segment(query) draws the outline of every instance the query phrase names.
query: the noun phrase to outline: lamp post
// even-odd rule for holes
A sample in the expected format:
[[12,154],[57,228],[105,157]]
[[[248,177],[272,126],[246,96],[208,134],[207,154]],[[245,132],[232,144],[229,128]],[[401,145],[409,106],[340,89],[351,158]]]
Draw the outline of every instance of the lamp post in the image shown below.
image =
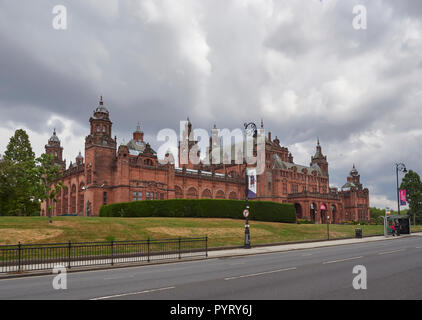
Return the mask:
[[398,215],[400,215],[400,194],[399,196],[400,191],[399,186],[398,173],[399,171],[405,173],[407,173],[407,170],[405,164],[401,163],[397,163],[395,164],[396,168],[396,172],[397,190],[397,195],[398,211]]
[[330,221],[329,223],[330,217],[328,214],[327,219],[327,236],[329,241],[330,239],[329,231],[329,227]]
[[[250,235],[249,222],[249,218],[248,220],[249,214],[248,196],[249,190],[249,180],[247,170],[247,143],[245,143],[244,146],[245,153],[244,157],[245,167],[245,208],[244,215],[246,219],[245,222],[245,229],[244,248],[246,249],[250,249],[251,247]],[[246,136],[245,134],[246,139],[245,142],[247,142],[247,139],[248,133],[252,133],[254,137],[255,136],[257,132],[257,128],[255,124],[256,123],[251,122],[249,123],[245,123],[244,125]]]

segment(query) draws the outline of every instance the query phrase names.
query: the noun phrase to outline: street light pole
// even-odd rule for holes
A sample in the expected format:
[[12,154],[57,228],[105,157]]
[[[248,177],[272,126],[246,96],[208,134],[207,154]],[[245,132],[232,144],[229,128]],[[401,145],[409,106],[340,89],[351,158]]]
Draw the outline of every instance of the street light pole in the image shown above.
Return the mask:
[[248,201],[249,185],[249,181],[247,169],[247,140],[248,132],[252,131],[253,135],[253,136],[257,134],[257,129],[256,125],[252,122],[250,123],[246,123],[244,124],[245,132],[245,138],[246,138],[244,146],[244,152],[245,174],[245,212],[248,212],[245,216],[246,220],[245,221],[245,229],[244,248],[246,249],[250,249],[251,247],[250,235],[249,220],[249,208]]
[[330,240],[329,229],[329,225],[330,223],[329,222],[330,216],[327,216],[327,234],[328,240]]
[[405,164],[401,163],[397,163],[395,164],[396,168],[396,173],[397,191],[397,197],[398,211],[398,215],[400,215],[400,192],[399,185],[398,172],[400,171],[404,173],[407,173],[407,170]]

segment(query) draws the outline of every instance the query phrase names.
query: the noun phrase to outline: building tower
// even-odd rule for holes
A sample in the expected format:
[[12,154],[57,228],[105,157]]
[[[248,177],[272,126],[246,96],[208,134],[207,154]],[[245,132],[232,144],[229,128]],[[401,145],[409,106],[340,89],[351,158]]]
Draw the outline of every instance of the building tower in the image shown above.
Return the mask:
[[46,154],[48,154],[53,155],[55,164],[60,166],[62,170],[65,170],[66,165],[65,160],[64,162],[62,158],[63,152],[63,148],[61,147],[61,143],[59,139],[56,134],[56,129],[54,129],[53,134],[48,141],[48,145],[45,145]]
[[318,139],[316,148],[316,152],[314,156],[312,158],[311,156],[311,161],[310,166],[317,165],[318,165],[326,176],[328,176],[328,166],[327,157],[323,155],[319,139]]
[[354,163],[351,172],[350,170],[350,174],[347,178],[347,182],[343,187],[343,188],[347,188],[354,187],[360,190],[362,190],[362,185],[360,182],[360,177],[359,173],[355,167]]
[[116,161],[116,139],[112,139],[112,122],[110,121],[109,112],[105,106],[101,97],[98,107],[94,110],[93,115],[89,120],[90,124],[90,133],[85,139],[85,172],[87,193],[85,199],[94,206],[88,208],[94,213],[97,213],[99,208],[102,204],[106,203],[109,198],[108,189],[113,183],[113,171]]

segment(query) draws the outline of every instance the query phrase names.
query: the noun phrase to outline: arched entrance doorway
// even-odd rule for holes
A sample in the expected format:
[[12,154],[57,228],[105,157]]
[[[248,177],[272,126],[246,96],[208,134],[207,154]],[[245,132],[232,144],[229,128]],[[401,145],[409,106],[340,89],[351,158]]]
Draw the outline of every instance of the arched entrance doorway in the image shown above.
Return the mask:
[[294,205],[296,210],[296,215],[297,219],[301,219],[303,218],[303,214],[301,205],[299,203],[295,203]]
[[338,220],[337,213],[337,209],[335,205],[333,203],[331,206],[331,214],[332,220],[331,218],[332,223],[338,223],[337,218]]
[[328,212],[326,204],[322,203],[320,208],[320,212],[321,222],[323,224],[327,223],[327,220]]
[[314,224],[316,221],[316,205],[315,203],[311,203],[310,206],[310,214],[311,220]]

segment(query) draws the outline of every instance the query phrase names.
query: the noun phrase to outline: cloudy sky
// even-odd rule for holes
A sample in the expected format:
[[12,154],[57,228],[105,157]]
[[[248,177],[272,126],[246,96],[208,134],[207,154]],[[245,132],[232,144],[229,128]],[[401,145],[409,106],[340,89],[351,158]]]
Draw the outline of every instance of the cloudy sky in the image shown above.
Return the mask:
[[[4,152],[9,138],[18,127],[28,130],[34,150],[40,155],[52,131],[56,126],[68,163],[84,148],[84,138],[88,133],[88,121],[102,94],[111,115],[118,141],[128,140],[138,121],[152,145],[156,147],[155,135],[163,128],[178,128],[179,122],[189,116],[194,127],[208,129],[215,123],[220,128],[240,128],[245,121],[259,122],[262,117],[266,128],[292,151],[296,162],[308,165],[318,136],[329,161],[332,186],[342,186],[354,162],[371,194],[371,205],[395,207],[395,162],[404,162],[408,168],[422,173],[421,123],[422,77],[422,2],[418,0],[181,0],[39,0],[0,0],[0,153]],[[367,8],[367,30],[353,29],[353,9],[359,3]],[[55,5],[64,5],[67,9],[67,30],[55,30],[52,25]]]

